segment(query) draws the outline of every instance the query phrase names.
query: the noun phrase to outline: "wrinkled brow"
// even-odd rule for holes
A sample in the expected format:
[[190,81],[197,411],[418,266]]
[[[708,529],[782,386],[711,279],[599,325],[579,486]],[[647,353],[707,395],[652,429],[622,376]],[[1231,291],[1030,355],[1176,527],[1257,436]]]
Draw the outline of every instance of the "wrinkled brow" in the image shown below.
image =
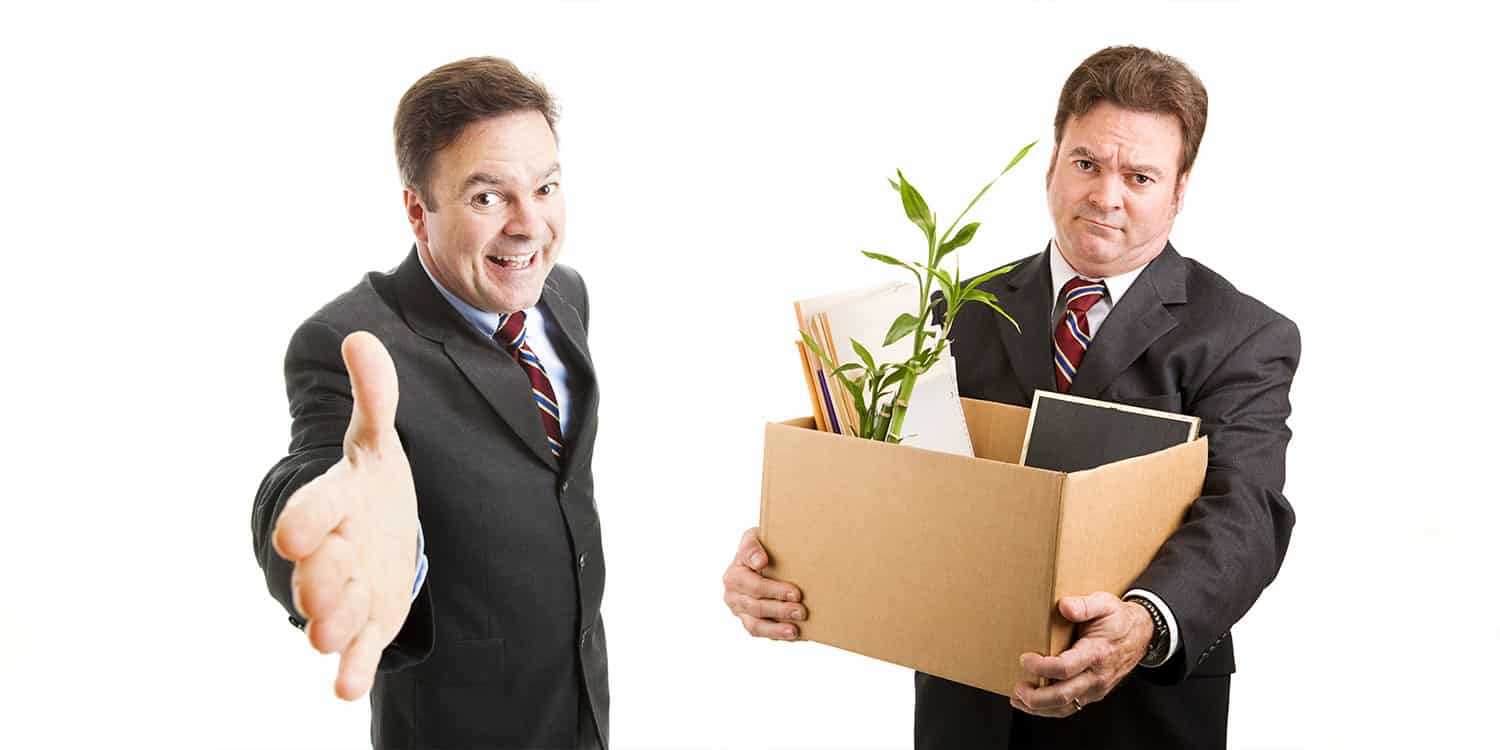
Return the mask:
[[[1154,166],[1143,164],[1126,164],[1121,167],[1126,172],[1146,174],[1160,181],[1163,174],[1162,170]],[[1105,161],[1084,146],[1076,146],[1069,153],[1069,157],[1079,157],[1096,162],[1101,163]]]

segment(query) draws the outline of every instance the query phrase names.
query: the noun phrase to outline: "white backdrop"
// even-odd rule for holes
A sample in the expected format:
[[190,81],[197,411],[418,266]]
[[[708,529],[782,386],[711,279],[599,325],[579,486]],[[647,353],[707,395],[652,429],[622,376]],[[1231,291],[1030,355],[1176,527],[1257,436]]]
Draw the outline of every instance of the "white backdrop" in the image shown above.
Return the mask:
[[[1010,7],[783,3],[653,5],[494,3],[373,10],[361,5],[237,5],[233,8],[11,7],[0,35],[5,236],[5,498],[0,650],[0,744],[6,747],[341,748],[368,745],[368,705],[333,698],[334,659],[316,656],[268,596],[251,553],[248,518],[255,486],[288,442],[280,359],[293,326],[368,270],[394,267],[409,246],[389,136],[397,98],[422,72],[461,56],[498,53],[537,73],[559,98],[570,237],[562,259],[587,275],[593,296],[592,344],[604,387],[596,470],[606,549],[616,748],[893,748],[911,746],[911,672],[822,646],[751,641],[721,604],[719,577],[742,530],[757,519],[763,422],[808,411],[793,351],[793,298],[890,278],[856,249],[912,254],[920,241],[884,180],[899,166],[948,217],[1026,141],[1042,143],[975,211],[984,228],[962,255],[971,273],[1039,250],[1051,232],[1042,187],[1058,88],[1080,59],[1105,44],[1135,43],[1175,54],[1199,71],[1211,94],[1211,120],[1173,242],[1299,323],[1303,336],[1286,491],[1300,518],[1281,576],[1239,627],[1230,735],[1232,748],[1361,748],[1486,744],[1500,611],[1490,590],[1495,522],[1487,334],[1493,321],[1494,67],[1480,22],[1434,2],[1383,11],[1292,3],[1017,4]],[[672,401],[653,397],[644,341],[677,385]]]

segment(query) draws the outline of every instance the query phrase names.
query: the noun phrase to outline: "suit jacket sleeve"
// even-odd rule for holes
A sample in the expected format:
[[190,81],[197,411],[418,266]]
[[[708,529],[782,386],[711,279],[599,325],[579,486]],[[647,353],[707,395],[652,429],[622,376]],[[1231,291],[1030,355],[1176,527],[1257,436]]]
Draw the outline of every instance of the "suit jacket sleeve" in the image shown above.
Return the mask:
[[1136,671],[1148,680],[1169,685],[1182,680],[1203,662],[1233,624],[1241,618],[1276,575],[1286,553],[1295,514],[1284,496],[1285,456],[1291,432],[1285,423],[1290,413],[1289,388],[1300,357],[1300,336],[1294,323],[1272,312],[1271,317],[1234,344],[1201,384],[1187,391],[1186,412],[1201,417],[1203,432],[1208,436],[1210,453],[1202,494],[1191,506],[1182,526],[1172,535],[1133,586],[1150,590],[1166,601],[1177,619],[1181,640],[1177,653],[1162,667]]
[[[304,322],[293,335],[285,357],[285,378],[292,421],[292,437],[288,455],[276,463],[261,482],[254,501],[251,520],[253,549],[272,596],[282,604],[294,626],[305,627],[305,621],[293,605],[290,579],[293,565],[276,553],[270,539],[277,520],[288,499],[302,486],[325,472],[343,457],[343,440],[354,405],[349,379],[342,360],[341,346],[345,333],[315,318]],[[433,646],[433,618],[430,593],[425,582],[410,610],[402,630],[384,652],[379,667],[381,671],[400,669],[425,659]]]

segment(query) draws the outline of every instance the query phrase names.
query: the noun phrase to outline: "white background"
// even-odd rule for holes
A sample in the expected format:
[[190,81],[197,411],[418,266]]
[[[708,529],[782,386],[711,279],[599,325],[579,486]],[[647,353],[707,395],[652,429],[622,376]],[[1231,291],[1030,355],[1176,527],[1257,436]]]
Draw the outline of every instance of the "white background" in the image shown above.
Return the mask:
[[[1004,8],[785,4],[484,3],[393,8],[237,4],[230,10],[25,5],[7,9],[1,37],[4,267],[4,602],[0,606],[0,746],[17,747],[333,748],[368,744],[368,705],[333,698],[334,658],[317,657],[267,594],[251,553],[248,517],[257,481],[286,448],[288,423],[280,365],[293,326],[368,270],[394,267],[409,247],[389,135],[396,99],[423,72],[463,55],[500,54],[537,73],[559,98],[570,234],[563,259],[586,274],[593,296],[592,344],[604,386],[596,469],[607,556],[614,740],[616,748],[893,748],[911,746],[911,672],[819,645],[751,641],[721,605],[719,577],[742,530],[757,519],[763,423],[808,412],[793,350],[792,299],[891,278],[857,248],[913,255],[920,244],[884,179],[900,167],[948,217],[1025,142],[1042,142],[975,210],[984,227],[962,256],[969,274],[1039,250],[1051,233],[1042,190],[1057,91],[1074,65],[1103,45],[1132,42],[1178,55],[1198,72],[1211,92],[1211,119],[1173,242],[1299,323],[1303,337],[1286,492],[1299,516],[1282,575],[1238,628],[1230,745],[1239,749],[1487,746],[1496,666],[1491,423],[1495,184],[1494,43],[1478,19],[1438,4],[1310,9],[1311,3],[1015,4]],[[671,372],[672,398],[652,392],[655,367]]]

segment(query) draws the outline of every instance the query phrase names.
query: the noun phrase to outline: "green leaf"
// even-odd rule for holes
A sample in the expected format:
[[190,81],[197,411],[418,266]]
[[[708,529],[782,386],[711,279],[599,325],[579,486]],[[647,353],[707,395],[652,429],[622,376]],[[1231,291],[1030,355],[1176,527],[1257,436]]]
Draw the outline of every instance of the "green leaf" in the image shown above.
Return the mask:
[[870,251],[861,250],[860,252],[867,257],[887,264],[910,269],[909,265],[905,262],[888,255],[877,253]]
[[860,252],[867,257],[884,263],[902,268],[911,272],[916,276],[919,284],[921,280],[920,272],[910,264],[888,255],[862,250]]
[[[851,371],[854,369],[863,369],[864,366],[860,363],[855,363],[851,362],[839,366],[831,372],[835,375],[839,375],[843,373]],[[864,377],[862,375],[857,377]]]
[[986,281],[997,276],[1008,273],[1020,264],[1012,264],[989,271],[971,280],[964,287],[963,292],[966,293],[970,290],[976,288]]
[[899,194],[901,191],[900,185],[898,184],[896,180],[892,180],[888,178],[888,182],[893,189]]
[[982,301],[995,302],[997,299],[994,294],[985,290],[972,288],[966,288],[961,293],[960,300],[965,301]]
[[1017,322],[1006,312],[992,301],[986,300],[978,300],[993,309],[1007,319],[1015,328],[1019,334],[1021,330]]
[[841,373],[836,373],[837,378],[851,395],[855,401],[856,410],[860,416],[862,425],[866,418],[867,408],[865,407],[861,391],[857,386]]
[[879,391],[884,392],[893,385],[900,382],[908,370],[904,367],[900,367],[887,375],[879,382]]
[[915,331],[921,326],[918,319],[909,313],[901,313],[892,324],[884,340],[884,346],[889,346]]
[[834,368],[833,362],[824,354],[822,350],[813,338],[805,331],[801,331],[801,336],[804,343],[818,358],[827,368]]
[[927,204],[915,187],[910,184],[898,168],[899,187],[904,210],[909,220],[923,230],[930,240],[934,231],[933,218]]
[[874,360],[867,348],[862,345],[858,341],[851,338],[850,341],[856,353],[860,358],[864,364],[866,371],[874,371],[876,367]]
[[940,264],[942,260],[946,255],[970,242],[980,226],[979,222],[972,222],[959,229],[953,238],[941,244],[936,255],[936,263]]
[[1002,176],[1012,169],[1019,161],[1024,158],[1031,149],[1039,141],[1034,141],[1021,149],[1013,158],[1001,173]]
[[1023,158],[1038,141],[1033,141],[1018,152],[997,177],[986,184],[970,202],[944,233],[942,238],[945,242],[953,230],[969,211],[986,193],[995,182],[1009,171]]
[[953,278],[945,269],[923,265],[919,266],[926,270],[934,276],[938,282],[943,293],[949,309],[953,309],[952,304],[958,296],[959,291]]

